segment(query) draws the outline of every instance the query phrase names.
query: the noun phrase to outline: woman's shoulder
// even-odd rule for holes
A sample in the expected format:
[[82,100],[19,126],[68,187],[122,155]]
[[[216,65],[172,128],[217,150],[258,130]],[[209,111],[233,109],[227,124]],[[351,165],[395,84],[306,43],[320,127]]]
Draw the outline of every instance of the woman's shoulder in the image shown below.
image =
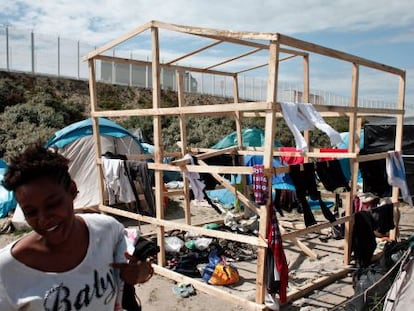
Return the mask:
[[88,227],[99,228],[113,228],[124,229],[124,226],[117,220],[113,217],[109,215],[102,214],[96,213],[86,213],[84,214],[77,214],[77,216],[81,217],[86,223]]
[[12,255],[11,252],[12,247],[18,242],[16,241],[14,241],[12,242],[0,249],[0,271],[1,271],[7,266],[13,265],[17,262]]

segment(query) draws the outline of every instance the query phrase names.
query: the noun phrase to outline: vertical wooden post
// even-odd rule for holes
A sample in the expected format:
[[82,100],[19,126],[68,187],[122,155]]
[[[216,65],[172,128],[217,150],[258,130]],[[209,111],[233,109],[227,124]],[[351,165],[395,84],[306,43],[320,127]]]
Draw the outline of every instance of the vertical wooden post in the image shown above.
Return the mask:
[[[396,116],[395,147],[395,151],[402,151],[402,146],[404,126],[404,114],[400,114]],[[405,71],[404,74],[400,76],[399,81],[398,108],[403,110],[405,107]],[[395,225],[395,229],[390,231],[390,239],[394,240],[398,239],[399,215],[394,216]],[[392,194],[392,201],[397,203],[399,194],[399,187],[393,187]],[[397,206],[395,213],[399,214],[398,208]]]
[[[191,224],[191,219],[189,193],[189,184],[188,179],[184,173],[183,175],[183,179],[184,201],[184,205],[185,221],[187,224]],[[187,152],[187,142],[186,119],[186,114],[180,114],[179,118],[180,130],[181,148],[181,152],[182,158]],[[182,71],[176,71],[176,75],[178,98],[178,103],[179,107],[183,107],[185,103],[184,94],[184,80]]]
[[[349,119],[349,137],[348,152],[359,152],[360,134],[362,119],[357,117],[358,105],[358,96],[359,74],[359,66],[354,62],[352,72],[352,89],[350,105],[353,108],[352,113]],[[353,212],[353,197],[357,190],[357,183],[359,164],[357,159],[350,159],[351,163],[351,186],[350,184],[351,191],[346,197],[344,207],[345,205],[345,216],[351,216]],[[345,223],[344,250],[344,264],[347,265],[350,263],[352,243],[352,237],[353,217],[350,221]]]
[[[273,157],[275,126],[275,107],[277,99],[279,56],[279,43],[276,41],[271,41],[269,47],[269,66],[268,73],[267,96],[267,102],[271,103],[272,108],[265,111],[265,136],[263,161],[266,177],[268,178],[269,192],[269,202],[271,199],[272,191],[271,180],[273,173]],[[266,249],[265,247],[258,247],[257,256],[257,267],[256,290],[256,302],[263,303],[265,292],[264,275],[265,271]],[[260,217],[259,232],[261,236],[266,236],[268,229],[268,223],[269,215],[267,206],[261,206],[260,211]]]
[[[152,26],[151,30],[152,40],[152,92],[153,108],[155,109],[160,108],[161,100],[160,68],[159,57],[159,45],[158,28]],[[155,163],[162,163],[163,157],[162,135],[161,120],[161,116],[156,115],[153,117],[154,143],[154,159]],[[164,219],[163,198],[163,172],[160,170],[155,170],[155,192],[156,214],[156,219]],[[164,238],[165,228],[162,226],[157,226],[157,240],[161,250],[158,254],[158,265],[165,266],[165,249]]]
[[[238,146],[238,150],[243,150],[243,136],[242,120],[243,114],[239,111],[235,111],[235,118],[237,137]],[[243,191],[243,193],[246,193],[246,176],[242,174],[241,179],[241,189],[238,189],[237,180],[234,181],[235,183],[234,193],[236,201],[239,204],[235,208],[238,213],[240,210],[240,203],[238,200],[238,195],[237,191]],[[233,98],[234,104],[239,103],[239,91],[238,78],[237,74],[233,76]],[[251,214],[251,210],[245,207],[244,214],[247,218]],[[243,158],[243,156],[239,156],[239,160]]]
[[[242,149],[243,144],[242,131],[242,127],[241,120],[242,116],[240,111],[236,111],[235,114],[235,118],[237,135],[238,147]],[[234,104],[240,103],[239,102],[239,95],[238,78],[236,74],[234,77],[233,75],[233,98]]]
[[[309,71],[309,55],[304,55],[303,58],[303,92],[302,101],[306,103],[310,103],[310,92]],[[309,149],[310,143],[310,131],[305,129],[304,134],[304,138],[307,144],[307,145]],[[305,156],[304,159],[305,162],[308,162],[309,160],[307,156]]]
[[[104,203],[104,177],[103,173],[102,166],[99,160],[102,154],[99,125],[98,117],[94,117],[94,112],[96,112],[98,108],[97,100],[96,83],[95,62],[93,59],[89,59],[88,63],[89,69],[89,82],[90,80],[89,91],[90,89],[91,114],[94,143],[96,168],[98,173],[98,183],[100,194],[100,204],[103,205]],[[79,189],[79,191],[84,191],[86,190]]]
[[306,102],[310,102],[310,91],[309,72],[309,55],[307,54],[303,56],[303,101]]

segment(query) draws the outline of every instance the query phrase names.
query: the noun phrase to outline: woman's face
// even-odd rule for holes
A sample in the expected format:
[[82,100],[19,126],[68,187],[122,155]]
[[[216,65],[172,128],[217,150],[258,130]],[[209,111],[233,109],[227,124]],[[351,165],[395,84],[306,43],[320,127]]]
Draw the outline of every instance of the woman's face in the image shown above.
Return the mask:
[[69,236],[71,232],[74,218],[73,205],[73,200],[77,192],[76,185],[72,182],[68,190],[63,186],[46,177],[43,177],[17,187],[15,193],[16,199],[22,210],[28,223],[33,229],[37,233],[45,238],[46,242],[55,245],[64,242]]

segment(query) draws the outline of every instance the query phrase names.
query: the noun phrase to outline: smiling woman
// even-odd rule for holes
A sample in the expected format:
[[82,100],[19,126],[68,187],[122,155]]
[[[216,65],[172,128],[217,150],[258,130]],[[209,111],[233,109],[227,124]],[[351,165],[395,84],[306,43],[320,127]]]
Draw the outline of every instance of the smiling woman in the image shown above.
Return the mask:
[[33,231],[0,250],[0,311],[23,310],[33,311],[38,310],[122,310],[122,290],[124,281],[129,284],[146,282],[152,275],[152,266],[148,263],[139,261],[126,252],[125,232],[123,225],[110,216],[95,214],[74,215],[73,200],[77,194],[77,188],[68,172],[68,160],[61,155],[43,148],[39,143],[30,147],[12,160],[5,176],[3,183],[6,188],[15,192],[16,198],[27,220]]

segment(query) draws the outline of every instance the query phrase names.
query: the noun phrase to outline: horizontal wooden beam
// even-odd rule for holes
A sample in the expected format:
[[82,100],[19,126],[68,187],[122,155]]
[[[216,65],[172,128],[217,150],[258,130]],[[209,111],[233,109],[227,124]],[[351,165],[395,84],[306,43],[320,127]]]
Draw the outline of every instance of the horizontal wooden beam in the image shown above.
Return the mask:
[[115,208],[100,204],[99,209],[100,211],[117,215],[155,225],[160,226],[171,229],[180,230],[188,232],[193,232],[204,236],[211,237],[219,238],[232,241],[236,241],[238,242],[256,246],[267,247],[267,241],[258,237],[245,235],[236,233],[226,232],[218,230],[207,229],[173,221],[165,220],[147,216],[145,216]]
[[226,154],[233,154],[236,152],[237,152],[238,147],[236,146],[231,146],[233,147],[229,147],[221,149],[212,149],[204,153],[196,155],[195,156],[198,160],[202,160],[210,158],[216,156]]
[[[178,71],[182,70],[186,71],[204,73],[224,76],[228,76],[232,77],[236,74],[229,72],[210,69],[205,69],[194,67],[178,65],[171,64],[159,63],[160,68],[164,68]],[[139,66],[150,66],[153,64],[149,61],[147,61],[125,58],[102,55],[97,55],[94,59],[109,62],[113,62],[117,63],[134,65]]]
[[[186,171],[192,172],[205,173],[229,174],[240,174],[249,175],[253,173],[253,167],[239,166],[208,166],[208,167],[196,165],[186,165],[185,167]],[[148,168],[156,170],[177,171],[181,172],[183,170],[179,166],[163,163],[148,163]]]
[[190,34],[205,37],[216,37],[225,41],[235,40],[237,44],[246,45],[253,42],[246,40],[274,40],[277,38],[277,34],[271,33],[250,32],[242,31],[222,30],[203,27],[189,26],[167,23],[159,21],[153,21],[154,26],[172,31]]
[[257,48],[253,50],[252,50],[231,58],[209,66],[204,68],[206,70],[208,70],[212,68],[217,67],[224,64],[231,62],[244,57],[254,54],[264,49],[260,48]]
[[222,43],[224,41],[220,40],[215,40],[215,41],[209,44],[198,49],[181,56],[177,58],[172,60],[165,63],[166,65],[170,65],[179,61],[201,52],[205,50],[215,46]]
[[148,22],[119,37],[113,40],[99,48],[89,53],[81,59],[84,61],[91,59],[120,44],[129,39],[151,28],[152,24],[152,22]]
[[293,232],[289,232],[284,234],[282,234],[282,238],[285,239],[291,239],[305,234],[319,231],[323,229],[347,222],[349,222],[352,218],[352,216],[345,216],[333,222],[327,222],[320,224],[313,225],[303,229],[299,229]]
[[405,75],[405,71],[398,68],[393,67],[360,57],[353,55],[337,50],[294,38],[285,35],[279,34],[278,38],[279,44],[285,45],[303,50],[338,59],[352,63],[379,70],[391,73],[396,75],[403,76]]
[[213,105],[203,105],[191,106],[177,107],[155,108],[121,110],[108,110],[91,112],[92,117],[111,117],[134,116],[157,116],[180,115],[184,114],[191,115],[214,115],[226,113],[233,114],[237,111],[252,111],[256,109],[267,110],[273,108],[273,104],[266,102],[244,102],[246,103]]
[[304,286],[297,288],[288,292],[287,297],[287,302],[293,301],[304,296],[308,293],[316,289],[321,288],[330,284],[331,284],[337,280],[341,279],[347,275],[351,271],[351,267],[346,267],[331,273],[327,276],[323,276],[315,280],[311,280],[307,282]]
[[379,152],[381,153],[369,154],[363,155],[359,155],[357,159],[359,163],[360,162],[364,162],[383,159],[387,158],[388,152]]
[[[268,66],[268,63],[263,64],[259,65],[249,68],[247,68],[233,73],[238,74],[250,71],[261,68]],[[299,56],[297,55],[290,55],[285,57],[279,58],[279,62],[280,62]]]

